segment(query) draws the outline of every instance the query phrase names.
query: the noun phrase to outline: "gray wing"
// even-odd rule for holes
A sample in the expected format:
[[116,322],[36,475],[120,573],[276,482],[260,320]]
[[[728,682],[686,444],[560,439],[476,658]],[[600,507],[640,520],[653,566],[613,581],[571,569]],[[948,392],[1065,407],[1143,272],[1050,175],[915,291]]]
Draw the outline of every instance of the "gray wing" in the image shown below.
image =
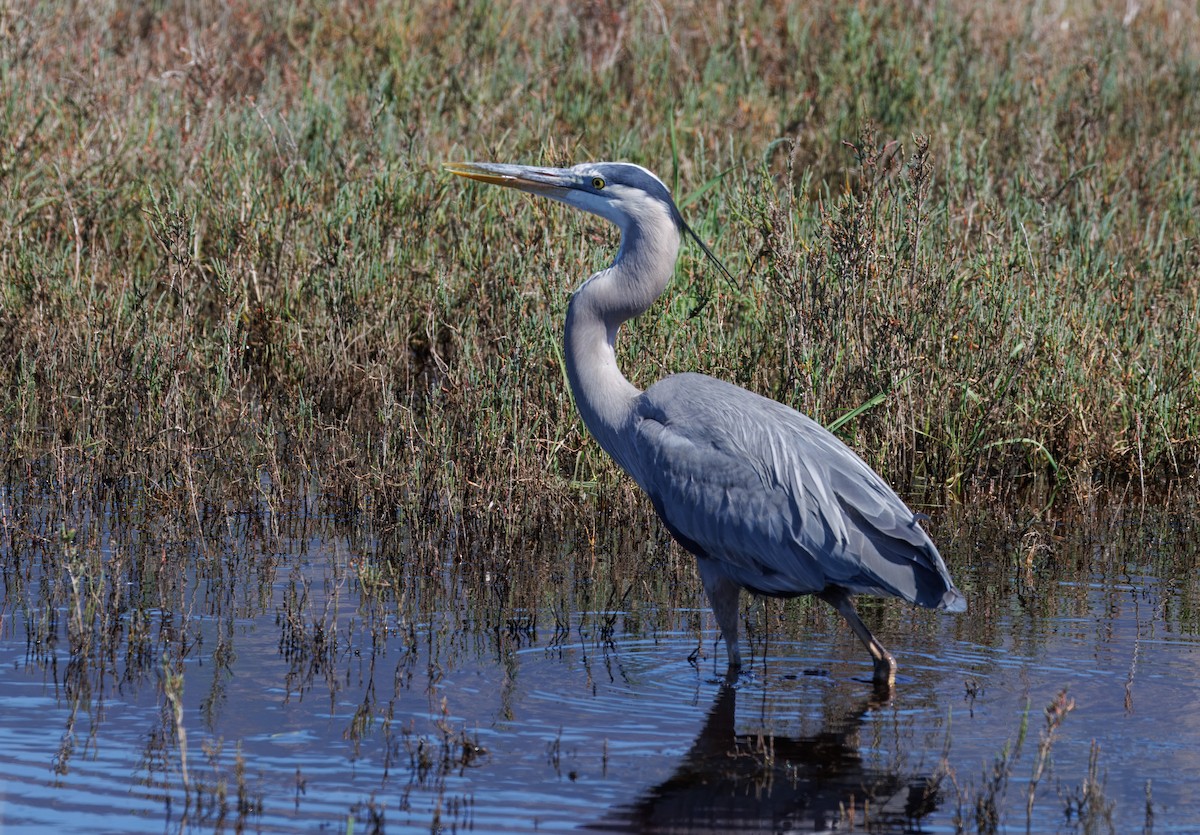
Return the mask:
[[633,447],[626,467],[651,498],[669,530],[689,550],[719,562],[724,572],[738,583],[760,593],[783,596],[819,592],[831,584],[855,592],[898,596],[921,605],[956,609],[965,603],[951,583],[942,559],[908,507],[870,467],[823,427],[792,409],[722,381],[695,373],[671,376],[650,387],[635,403],[630,436]]

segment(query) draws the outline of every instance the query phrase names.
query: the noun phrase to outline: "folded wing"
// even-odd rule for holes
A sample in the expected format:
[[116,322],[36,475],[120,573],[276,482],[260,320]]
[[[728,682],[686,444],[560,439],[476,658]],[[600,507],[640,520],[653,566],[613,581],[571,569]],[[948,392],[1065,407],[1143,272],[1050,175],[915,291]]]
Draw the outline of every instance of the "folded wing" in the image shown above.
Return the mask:
[[814,421],[781,404],[702,374],[680,374],[664,379],[644,392],[634,406],[631,459],[620,462],[648,493],[672,535],[701,558],[717,561],[726,575],[745,587],[763,594],[785,596],[819,592],[831,585],[853,592],[897,596],[924,606],[961,610],[966,602],[953,587],[942,559],[910,509],[879,476],[838,439]]

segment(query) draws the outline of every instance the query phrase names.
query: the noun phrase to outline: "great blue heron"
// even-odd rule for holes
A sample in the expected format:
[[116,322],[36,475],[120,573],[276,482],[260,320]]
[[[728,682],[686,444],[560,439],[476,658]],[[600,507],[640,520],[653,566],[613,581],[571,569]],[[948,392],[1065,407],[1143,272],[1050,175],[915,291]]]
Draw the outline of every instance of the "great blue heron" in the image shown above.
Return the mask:
[[548,197],[610,220],[621,229],[621,244],[613,264],[588,278],[571,297],[566,318],[564,355],[569,383],[584,423],[602,447],[643,488],[670,534],[697,559],[699,573],[727,648],[730,670],[739,670],[738,603],[740,589],[778,598],[815,594],[839,611],[873,658],[875,683],[893,686],[896,662],[858,616],[850,595],[860,593],[899,597],[922,606],[964,612],[967,602],[953,584],[941,556],[913,513],[878,474],[824,427],[791,408],[731,384],[697,373],[674,374],[640,392],[618,369],[614,347],[620,325],[650,308],[671,278],[684,231],[691,235],[709,256],[717,260],[684,221],[663,182],[642,166],[626,163],[586,163],[563,169],[487,163],[446,164],[453,174]]

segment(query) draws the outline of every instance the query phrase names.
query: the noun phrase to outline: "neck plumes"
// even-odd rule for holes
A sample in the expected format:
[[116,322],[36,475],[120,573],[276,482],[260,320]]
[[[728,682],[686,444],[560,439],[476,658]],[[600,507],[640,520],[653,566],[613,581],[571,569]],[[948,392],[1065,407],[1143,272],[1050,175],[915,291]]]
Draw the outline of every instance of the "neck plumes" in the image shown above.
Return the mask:
[[641,393],[621,372],[616,362],[615,343],[618,330],[622,323],[646,311],[663,291],[671,278],[680,242],[679,230],[665,214],[662,222],[651,225],[652,232],[641,232],[636,225],[623,229],[621,246],[613,265],[589,278],[574,294],[568,308],[565,336],[565,361],[569,382],[578,408],[586,426],[601,445],[628,472],[632,462],[625,461],[619,436],[631,413],[633,400]]

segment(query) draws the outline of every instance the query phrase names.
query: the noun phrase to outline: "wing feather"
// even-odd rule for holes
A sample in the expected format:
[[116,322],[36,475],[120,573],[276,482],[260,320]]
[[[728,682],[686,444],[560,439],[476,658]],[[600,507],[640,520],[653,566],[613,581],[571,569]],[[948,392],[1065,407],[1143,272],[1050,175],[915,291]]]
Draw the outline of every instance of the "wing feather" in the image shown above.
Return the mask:
[[817,592],[832,584],[856,592],[894,595],[928,606],[944,605],[942,597],[953,587],[940,556],[910,510],[872,469],[823,427],[792,409],[722,381],[699,374],[679,374],[664,379],[644,392],[635,403],[630,434],[633,456],[622,462],[651,498],[671,533],[697,554],[717,561],[733,580],[760,593],[785,596]]

